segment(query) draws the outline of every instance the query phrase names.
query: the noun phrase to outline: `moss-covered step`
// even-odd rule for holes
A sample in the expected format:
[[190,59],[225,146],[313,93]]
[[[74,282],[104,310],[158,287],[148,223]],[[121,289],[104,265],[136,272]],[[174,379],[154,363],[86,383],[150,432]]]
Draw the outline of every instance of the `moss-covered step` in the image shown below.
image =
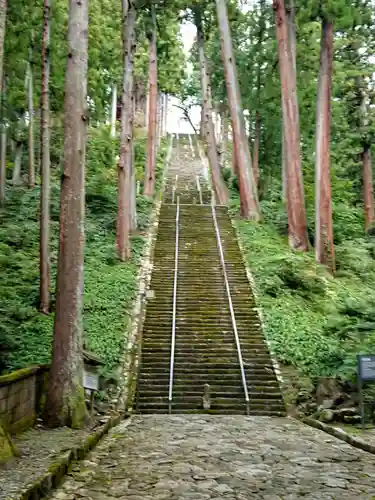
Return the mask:
[[[212,387],[212,413],[246,413],[246,405],[231,315],[224,282],[211,206],[180,205],[179,222],[179,248],[176,313],[176,333],[173,396],[172,412],[203,412],[202,402],[203,387],[206,382]],[[137,387],[137,411],[144,413],[162,413],[168,411],[169,370],[173,313],[173,291],[176,231],[175,219],[177,207],[173,205],[163,205],[159,222],[159,232],[155,248],[151,286],[154,297],[148,301],[143,329],[142,352]],[[227,267],[227,274],[233,302],[250,399],[250,413],[258,415],[281,415],[285,412],[282,398],[267,346],[264,340],[255,301],[229,217],[224,207],[217,207],[217,215]],[[194,198],[198,195],[191,180],[192,172],[184,172],[179,178],[181,184],[177,191],[183,199]],[[168,192],[164,199],[170,200],[175,171],[167,183]]]

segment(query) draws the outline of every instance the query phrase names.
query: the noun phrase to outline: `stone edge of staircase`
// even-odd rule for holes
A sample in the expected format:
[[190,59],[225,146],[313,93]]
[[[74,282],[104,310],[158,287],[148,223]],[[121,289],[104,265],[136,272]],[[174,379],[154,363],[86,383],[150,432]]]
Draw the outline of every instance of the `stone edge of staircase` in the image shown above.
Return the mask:
[[81,442],[64,453],[49,467],[47,471],[36,479],[25,488],[20,493],[16,498],[19,500],[38,500],[47,496],[60,484],[74,462],[83,460],[87,455],[96,445],[102,437],[108,433],[110,429],[119,424],[125,415],[116,415],[111,417],[98,429],[86,436]]
[[271,344],[267,336],[267,331],[265,324],[263,313],[260,304],[259,297],[255,280],[250,270],[245,258],[245,254],[244,249],[241,238],[236,225],[232,217],[228,213],[239,247],[241,256],[246,273],[247,278],[249,282],[253,292],[256,304],[256,309],[258,313],[262,332],[269,351],[270,356],[271,360],[275,373],[278,382],[280,387],[283,400],[285,406],[286,412],[288,412],[288,408],[286,404],[284,396],[284,392],[287,388],[287,384],[282,375],[281,369]]
[[346,431],[339,427],[332,426],[307,416],[303,415],[299,415],[298,417],[288,417],[299,421],[309,426],[325,432],[349,444],[354,447],[358,448],[362,450],[375,455],[375,444],[371,444],[346,432]]
[[143,322],[144,322],[147,302],[146,297],[146,293],[149,288],[153,267],[153,255],[158,232],[160,212],[163,202],[162,198],[166,181],[166,177],[171,159],[173,143],[173,135],[170,136],[164,167],[162,184],[153,204],[144,255],[142,259],[142,263],[137,276],[137,292],[132,311],[126,348],[124,350],[122,365],[122,379],[120,383],[120,391],[117,404],[117,411],[128,411],[132,406],[136,390],[135,384],[137,380],[139,360],[140,360]]

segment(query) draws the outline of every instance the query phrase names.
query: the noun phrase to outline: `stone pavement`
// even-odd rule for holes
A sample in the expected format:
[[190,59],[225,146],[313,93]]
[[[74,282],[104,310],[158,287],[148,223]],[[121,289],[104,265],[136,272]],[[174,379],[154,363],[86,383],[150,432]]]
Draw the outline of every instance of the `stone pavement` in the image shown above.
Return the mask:
[[303,498],[312,500],[339,499],[375,499],[375,456],[354,448],[322,432],[287,418],[193,415],[136,415],[129,423],[125,422],[114,428],[111,432],[50,498],[57,500],[91,499],[96,500],[165,500],[169,499],[190,500],[247,500],[251,499],[270,500]]

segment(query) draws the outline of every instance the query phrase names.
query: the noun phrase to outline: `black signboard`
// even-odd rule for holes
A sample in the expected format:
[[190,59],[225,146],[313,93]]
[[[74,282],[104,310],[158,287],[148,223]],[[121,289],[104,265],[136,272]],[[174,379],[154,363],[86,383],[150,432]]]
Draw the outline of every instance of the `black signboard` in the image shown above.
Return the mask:
[[362,388],[362,384],[365,383],[375,381],[375,355],[367,355],[357,354],[358,374],[358,383],[359,403],[361,415],[362,426],[364,427],[365,421],[364,403],[363,399]]
[[358,355],[357,358],[358,360],[359,376],[362,381],[365,382],[375,381],[375,355]]

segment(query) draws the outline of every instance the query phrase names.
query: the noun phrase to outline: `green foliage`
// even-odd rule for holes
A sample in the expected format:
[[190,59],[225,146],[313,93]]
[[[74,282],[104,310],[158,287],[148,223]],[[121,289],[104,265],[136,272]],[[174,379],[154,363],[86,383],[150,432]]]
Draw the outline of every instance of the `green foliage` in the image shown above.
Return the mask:
[[[186,77],[185,72],[185,58],[180,30],[178,14],[178,9],[173,3],[170,5],[156,6],[157,26],[157,43],[158,87],[160,91],[170,94],[178,94],[182,87]],[[143,81],[146,88],[148,79],[149,53],[149,42],[147,37],[151,24],[151,12],[149,8],[139,9],[139,14],[137,26],[137,44],[134,65],[135,76],[138,81]]]
[[[145,241],[145,231],[148,227],[152,202],[141,195],[137,200],[137,211],[140,233],[132,238],[132,258],[130,262],[120,264],[115,253],[115,225],[117,206],[117,172],[113,152],[118,150],[118,144],[111,138],[107,127],[90,129],[87,153],[87,169],[86,173],[85,272],[84,322],[85,342],[88,348],[103,357],[106,370],[111,370],[119,361],[123,351],[132,303],[136,290],[136,276]],[[52,310],[50,316],[41,315],[38,311],[39,281],[39,186],[32,190],[12,188],[8,193],[6,209],[0,211],[0,312],[0,344],[1,348],[0,371],[20,368],[32,364],[49,363],[52,341],[55,275],[56,271],[59,203],[59,171],[54,170],[51,197],[51,213]],[[145,140],[135,145],[135,161],[138,170],[144,169],[145,149]],[[159,186],[166,146],[162,144],[158,153],[157,182]]]
[[246,260],[251,268],[256,282],[260,305],[264,314],[265,324],[265,332],[280,362],[292,365],[310,377],[339,375],[348,380],[354,380],[356,367],[356,353],[373,353],[375,349],[375,294],[373,288],[375,276],[374,241],[361,239],[336,245],[338,270],[336,278],[332,278],[323,267],[316,264],[312,254],[302,254],[293,252],[289,249],[286,238],[280,235],[273,225],[264,226],[242,221],[237,223],[238,233],[243,245]]

